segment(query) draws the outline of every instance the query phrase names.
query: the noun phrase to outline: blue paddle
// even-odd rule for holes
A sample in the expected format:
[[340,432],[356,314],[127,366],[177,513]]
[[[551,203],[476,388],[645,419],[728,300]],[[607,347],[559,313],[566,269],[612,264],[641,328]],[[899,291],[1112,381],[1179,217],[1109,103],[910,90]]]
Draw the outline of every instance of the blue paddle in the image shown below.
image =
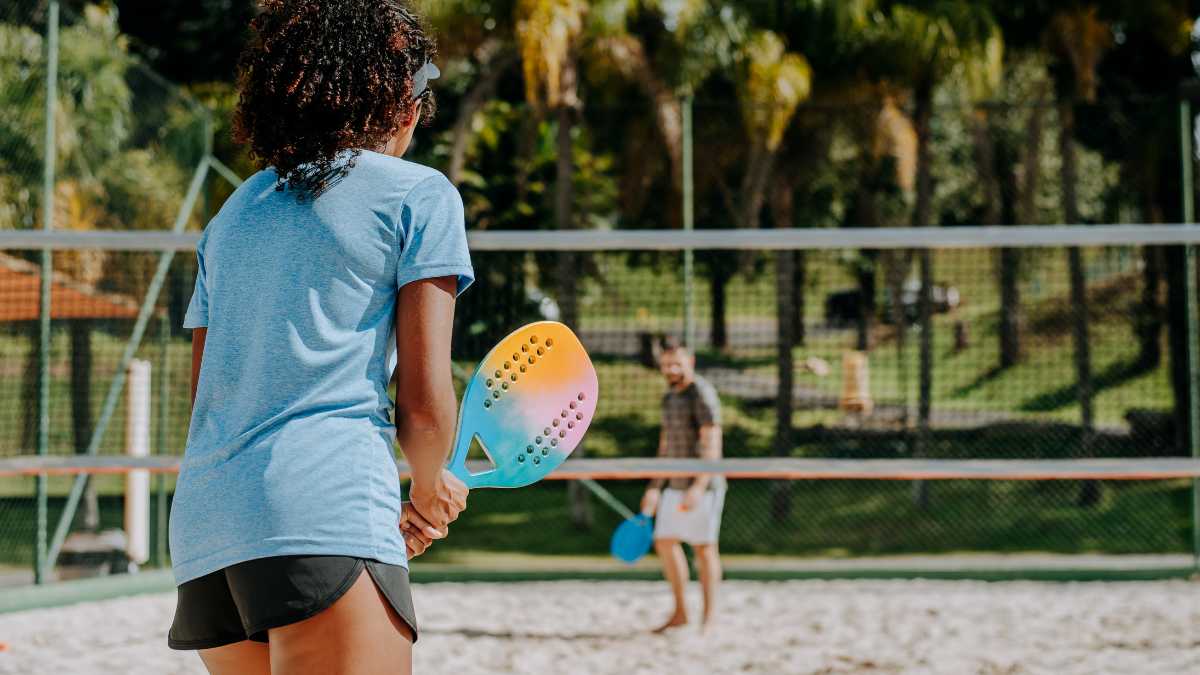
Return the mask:
[[580,482],[611,508],[625,519],[615,530],[610,541],[610,553],[619,560],[631,564],[644,557],[651,547],[653,538],[653,519],[645,515],[635,514],[606,490],[593,480],[581,478]]
[[627,519],[618,526],[614,532],[610,544],[610,551],[613,556],[626,563],[632,564],[641,559],[650,550],[653,539],[653,523],[650,517],[639,514]]

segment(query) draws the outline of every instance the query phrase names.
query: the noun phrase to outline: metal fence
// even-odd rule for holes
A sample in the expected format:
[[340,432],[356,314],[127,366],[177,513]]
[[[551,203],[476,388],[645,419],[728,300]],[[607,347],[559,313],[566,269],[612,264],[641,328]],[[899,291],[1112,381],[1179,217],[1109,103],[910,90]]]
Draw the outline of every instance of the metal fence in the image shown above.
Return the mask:
[[[195,175],[211,151],[212,114],[181,89],[142,64],[119,31],[115,9],[87,4],[76,14],[53,2],[21,1],[7,4],[0,12],[0,231],[62,230],[81,231],[182,229],[193,222],[193,206],[198,200]],[[118,409],[127,338],[146,329],[161,312],[138,315],[142,297],[165,281],[171,296],[183,294],[186,272],[155,282],[156,256],[137,256],[118,251],[4,251],[0,266],[4,289],[0,393],[8,402],[0,416],[5,453],[95,452],[104,448],[106,430]],[[27,515],[23,506],[4,502],[0,517],[37,533],[16,545],[14,557],[44,554],[55,543],[49,495],[58,488],[40,483]],[[79,525],[93,530],[102,523],[96,488],[71,492],[85,501]],[[71,354],[69,370],[54,361],[61,349]],[[66,524],[56,530],[65,536]]]
[[[510,327],[541,318],[565,320],[576,328],[598,367],[602,397],[581,454],[585,457],[652,457],[657,444],[660,399],[666,387],[654,364],[654,337],[683,333],[689,312],[694,318],[697,372],[720,392],[726,457],[1007,459],[1190,457],[1186,389],[1190,366],[1171,336],[1196,320],[1193,314],[1165,318],[1155,334],[1142,323],[1146,301],[1167,302],[1166,279],[1147,275],[1147,257],[1169,256],[1200,237],[1191,227],[1127,226],[1086,228],[1012,228],[998,249],[994,229],[739,232],[476,233],[471,237],[478,284],[460,299],[454,353],[463,373]],[[785,556],[1042,551],[1065,553],[1187,554],[1193,533],[1191,480],[1138,481],[738,480],[730,488],[721,544],[730,553]],[[141,298],[100,291],[61,274],[52,281],[53,307],[84,307],[86,319],[52,315],[50,454],[85,453],[103,415],[120,359],[90,356],[126,351]],[[475,551],[601,555],[618,516],[579,488],[556,482],[527,489],[482,493],[430,560],[452,560]],[[155,454],[182,453],[188,421],[189,337],[171,329],[168,294],[156,296],[146,336],[131,354],[152,362],[152,435]],[[0,406],[6,417],[0,455],[29,454],[34,324],[6,321],[2,338],[8,376]],[[30,478],[0,478],[0,558],[20,570],[32,562],[34,500]],[[0,260],[0,308],[31,314],[39,269],[9,249]],[[119,526],[123,484],[120,477],[97,476],[73,526]],[[124,399],[120,394],[94,451],[119,455],[125,446]],[[53,477],[49,484],[49,540],[71,493],[73,478]],[[604,487],[635,510],[644,482],[603,481]],[[159,251],[121,251],[130,268],[152,270]],[[193,274],[193,257],[187,250],[170,262],[171,273]],[[929,252],[931,292],[922,294],[919,258]],[[691,285],[682,273],[687,246],[697,261]],[[167,506],[171,478],[162,480],[155,510]],[[1072,289],[1072,263],[1078,259],[1081,288]],[[184,250],[196,241],[191,233],[173,240]]]

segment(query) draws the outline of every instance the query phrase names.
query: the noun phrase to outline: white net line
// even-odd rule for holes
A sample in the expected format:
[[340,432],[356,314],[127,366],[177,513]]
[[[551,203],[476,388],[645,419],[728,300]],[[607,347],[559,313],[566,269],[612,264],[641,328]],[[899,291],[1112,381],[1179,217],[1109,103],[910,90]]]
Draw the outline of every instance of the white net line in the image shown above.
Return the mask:
[[[478,251],[716,250],[933,249],[1082,247],[1147,245],[1154,246],[1200,244],[1200,226],[1181,224],[1157,224],[1149,225],[1115,225],[981,226],[936,228],[822,228],[766,230],[723,229],[703,230],[469,231],[470,249]],[[85,232],[0,230],[0,250],[61,250],[84,249],[134,251],[194,251],[200,236],[199,232],[137,231]]]
[[[717,460],[643,458],[570,459],[548,476],[549,480],[631,480],[696,476],[707,474],[739,479],[823,480],[1161,480],[1200,477],[1200,459],[1177,458],[1014,460],[758,458],[730,458]],[[57,475],[119,473],[140,469],[169,473],[178,472],[182,458],[177,456],[125,457],[84,456],[18,456],[0,460],[0,476],[51,474]],[[407,476],[409,467],[402,461],[397,461],[400,476]],[[486,470],[491,465],[469,464],[471,470]]]

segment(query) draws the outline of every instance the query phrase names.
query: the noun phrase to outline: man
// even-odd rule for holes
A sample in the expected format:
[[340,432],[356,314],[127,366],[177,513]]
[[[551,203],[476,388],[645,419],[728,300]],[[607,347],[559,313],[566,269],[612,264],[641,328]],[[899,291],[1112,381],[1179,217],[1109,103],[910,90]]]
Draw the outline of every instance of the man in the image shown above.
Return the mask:
[[[641,508],[645,515],[656,515],[654,536],[655,548],[674,596],[674,611],[666,623],[654,631],[660,633],[689,623],[684,593],[689,571],[681,543],[687,543],[693,548],[698,564],[704,603],[702,626],[707,627],[713,616],[717,592],[722,573],[718,550],[718,538],[726,488],[724,476],[703,475],[692,478],[657,479],[651,482],[643,496]],[[722,456],[722,435],[719,399],[713,387],[694,373],[695,357],[674,338],[664,338],[661,343],[659,365],[669,387],[662,401],[662,425],[658,450],[659,457],[718,459]]]

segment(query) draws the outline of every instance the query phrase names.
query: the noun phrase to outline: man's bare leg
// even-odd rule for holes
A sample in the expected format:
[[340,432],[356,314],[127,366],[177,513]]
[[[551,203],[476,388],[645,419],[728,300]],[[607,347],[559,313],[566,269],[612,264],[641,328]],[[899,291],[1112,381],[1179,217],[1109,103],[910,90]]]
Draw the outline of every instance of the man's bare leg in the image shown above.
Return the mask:
[[722,576],[722,568],[717,543],[705,545],[695,545],[695,551],[699,569],[699,575],[702,588],[704,605],[702,623],[707,628],[714,616],[719,586]]
[[675,605],[674,612],[665,624],[656,629],[654,633],[661,633],[675,627],[685,625],[688,621],[686,608],[685,591],[685,586],[689,576],[686,559],[681,545],[678,540],[666,539],[655,540],[655,550],[662,563],[665,577],[671,587]]

